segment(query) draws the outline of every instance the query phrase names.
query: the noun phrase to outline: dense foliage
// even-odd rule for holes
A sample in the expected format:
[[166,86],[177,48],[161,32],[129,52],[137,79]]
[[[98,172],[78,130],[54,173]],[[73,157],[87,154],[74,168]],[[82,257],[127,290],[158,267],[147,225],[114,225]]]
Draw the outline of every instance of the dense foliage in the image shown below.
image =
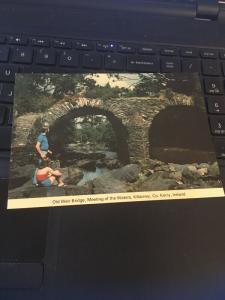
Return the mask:
[[146,96],[157,95],[164,89],[167,93],[168,97],[170,97],[172,91],[187,95],[192,95],[196,105],[200,105],[199,97],[201,97],[201,91],[199,87],[199,81],[191,78],[189,74],[184,74],[178,76],[175,74],[163,74],[139,73],[134,80],[129,74],[109,74],[108,77],[114,78],[114,83],[117,80],[127,80],[131,84],[127,87],[120,87],[115,84],[113,86],[108,83],[101,85],[97,84],[95,77],[90,74],[28,74],[21,74],[17,76],[15,96],[16,100],[15,105],[15,109],[18,115],[31,112],[42,112],[64,97],[64,95],[80,95],[92,98],[100,98],[105,101],[111,100],[109,98],[140,96]]
[[[199,97],[202,97],[199,83],[197,76],[188,74],[156,74],[149,73],[131,74],[119,74],[113,73],[105,75],[105,80],[103,85],[100,79],[100,74],[81,74],[21,74],[16,78],[15,103],[15,111],[17,116],[32,112],[33,113],[43,112],[56,103],[65,96],[81,96],[91,98],[98,98],[104,101],[109,101],[113,98],[138,97],[146,97],[153,96],[157,98],[163,90],[165,98],[172,104],[174,104],[174,92],[189,96],[192,96],[193,101],[196,106],[202,106],[204,101],[199,101]],[[106,116],[92,115],[88,115],[66,121],[66,126],[58,127],[56,132],[52,135],[52,139],[57,138],[53,144],[58,144],[57,141],[61,141],[60,145],[65,145],[69,143],[78,143],[100,145],[111,150],[115,150],[117,144],[114,132],[111,124]]]

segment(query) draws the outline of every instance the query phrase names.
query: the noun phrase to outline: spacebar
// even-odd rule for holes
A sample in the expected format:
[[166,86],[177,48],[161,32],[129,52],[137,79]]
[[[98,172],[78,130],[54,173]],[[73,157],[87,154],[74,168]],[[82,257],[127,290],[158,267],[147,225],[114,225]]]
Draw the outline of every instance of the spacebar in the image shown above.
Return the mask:
[[10,149],[11,139],[11,127],[0,127],[0,150],[8,150]]

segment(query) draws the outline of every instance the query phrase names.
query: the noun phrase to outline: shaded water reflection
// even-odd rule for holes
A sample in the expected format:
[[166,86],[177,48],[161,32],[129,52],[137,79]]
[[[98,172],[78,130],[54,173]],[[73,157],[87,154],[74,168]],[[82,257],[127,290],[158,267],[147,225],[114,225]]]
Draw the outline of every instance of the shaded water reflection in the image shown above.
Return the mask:
[[96,167],[96,170],[95,171],[91,171],[83,170],[83,178],[79,181],[77,185],[79,186],[85,184],[85,183],[94,179],[100,176],[109,171],[109,169],[107,168],[102,168]]

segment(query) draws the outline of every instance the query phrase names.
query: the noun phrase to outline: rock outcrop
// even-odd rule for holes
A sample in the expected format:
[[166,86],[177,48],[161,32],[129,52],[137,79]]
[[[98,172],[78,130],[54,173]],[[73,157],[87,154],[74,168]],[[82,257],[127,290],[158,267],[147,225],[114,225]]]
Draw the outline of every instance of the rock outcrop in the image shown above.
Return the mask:
[[[60,169],[63,175],[63,179],[68,186],[61,188],[55,186],[47,188],[41,187],[35,187],[32,183],[31,179],[28,179],[28,173],[29,177],[34,170],[32,165],[13,170],[12,174],[14,176],[9,194],[10,198],[42,197],[51,196],[70,195],[93,194],[116,193],[130,192],[171,190],[182,189],[202,188],[223,187],[219,178],[219,169],[217,163],[209,164],[188,164],[182,165],[150,160],[149,164],[128,164],[122,167],[113,170],[109,170],[95,179],[79,184],[83,176],[83,171],[75,165],[65,168]],[[17,184],[14,183],[18,180]]]

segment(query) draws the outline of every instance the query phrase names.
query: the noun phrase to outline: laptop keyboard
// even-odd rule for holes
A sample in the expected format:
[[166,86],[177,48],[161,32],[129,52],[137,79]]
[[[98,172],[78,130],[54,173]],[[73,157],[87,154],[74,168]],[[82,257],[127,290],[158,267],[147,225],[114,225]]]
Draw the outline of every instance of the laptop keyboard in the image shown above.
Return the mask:
[[205,95],[206,104],[208,110],[211,132],[214,137],[218,158],[225,158],[225,99],[224,92],[225,60],[225,49],[211,49],[192,47],[149,44],[142,45],[133,43],[110,41],[94,41],[39,37],[29,37],[18,35],[12,35],[8,36],[0,36],[0,151],[8,151],[10,148],[10,139],[12,120],[12,111],[14,88],[15,72],[55,72],[65,73],[69,72],[92,71],[104,72],[105,71],[136,72],[199,72]]

